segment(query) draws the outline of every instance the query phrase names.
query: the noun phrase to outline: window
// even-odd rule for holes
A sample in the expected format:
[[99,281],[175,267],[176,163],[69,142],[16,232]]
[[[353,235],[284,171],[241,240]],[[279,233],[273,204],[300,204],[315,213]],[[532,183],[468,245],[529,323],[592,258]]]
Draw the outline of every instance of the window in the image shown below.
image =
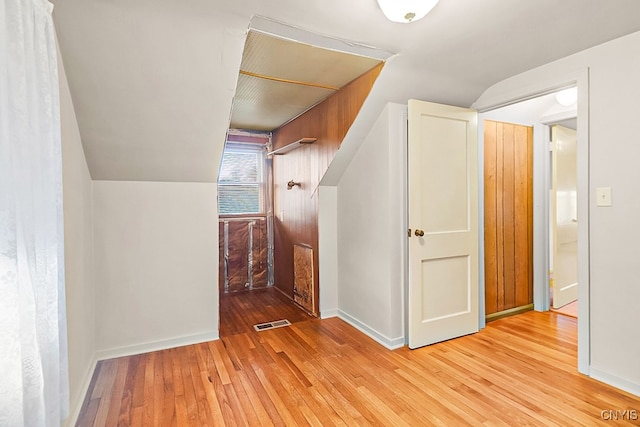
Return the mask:
[[218,182],[218,210],[220,215],[255,214],[261,214],[265,212],[264,191],[264,170],[265,150],[263,145],[227,142],[222,159]]

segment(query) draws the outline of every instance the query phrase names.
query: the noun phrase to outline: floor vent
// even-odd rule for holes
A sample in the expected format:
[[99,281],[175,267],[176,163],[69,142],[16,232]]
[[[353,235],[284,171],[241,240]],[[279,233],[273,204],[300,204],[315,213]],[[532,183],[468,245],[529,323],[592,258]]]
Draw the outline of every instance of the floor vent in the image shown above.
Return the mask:
[[253,326],[256,331],[260,331],[277,328],[291,325],[291,324],[288,320],[284,319],[282,320],[275,321],[259,324],[257,324]]

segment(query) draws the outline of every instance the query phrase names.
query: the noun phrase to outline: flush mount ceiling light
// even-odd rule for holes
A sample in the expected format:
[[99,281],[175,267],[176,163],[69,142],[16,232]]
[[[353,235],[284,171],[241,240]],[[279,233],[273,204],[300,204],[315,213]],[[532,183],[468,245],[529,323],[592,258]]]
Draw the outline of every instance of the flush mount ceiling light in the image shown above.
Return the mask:
[[418,20],[422,18],[437,4],[439,0],[377,0],[380,8],[387,18],[391,21],[401,23],[410,23]]
[[576,103],[577,99],[577,87],[573,87],[561,91],[556,94],[555,98],[558,103],[564,106],[570,106]]

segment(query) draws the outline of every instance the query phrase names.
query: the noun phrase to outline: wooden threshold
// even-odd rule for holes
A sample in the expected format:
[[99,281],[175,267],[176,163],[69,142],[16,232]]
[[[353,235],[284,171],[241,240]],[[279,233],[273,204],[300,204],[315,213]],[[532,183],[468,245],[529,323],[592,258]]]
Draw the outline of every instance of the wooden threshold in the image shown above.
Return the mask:
[[[414,350],[405,348],[390,351],[337,318],[307,320],[282,328],[259,332],[251,331],[200,344],[98,362],[77,426],[148,425],[204,426],[245,425],[259,426],[336,425],[452,426],[473,425],[515,426],[614,425],[602,416],[610,411],[640,411],[640,398],[579,374],[576,370],[577,324],[576,319],[552,313],[530,312],[494,321],[478,333]],[[633,425],[638,421],[618,419],[615,425]]]
[[524,313],[525,312],[533,310],[534,306],[533,304],[528,304],[526,305],[517,307],[490,314],[485,316],[486,322],[490,322],[496,320],[506,317]]

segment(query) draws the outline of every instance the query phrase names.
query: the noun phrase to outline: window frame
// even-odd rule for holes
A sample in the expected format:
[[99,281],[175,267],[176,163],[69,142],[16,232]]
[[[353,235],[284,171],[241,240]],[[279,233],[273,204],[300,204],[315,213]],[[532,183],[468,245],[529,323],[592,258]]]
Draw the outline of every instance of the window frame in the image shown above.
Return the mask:
[[[247,142],[227,141],[224,148],[221,159],[217,183],[217,193],[218,205],[217,209],[219,217],[230,217],[237,218],[246,217],[267,216],[266,189],[267,181],[266,146],[261,144]],[[257,180],[255,183],[251,182],[230,182],[220,183],[220,177],[223,166],[225,153],[253,153],[257,154]],[[239,187],[240,186],[254,186],[258,188],[258,202],[259,208],[257,212],[224,213],[220,211],[221,203],[220,204],[221,188]]]

